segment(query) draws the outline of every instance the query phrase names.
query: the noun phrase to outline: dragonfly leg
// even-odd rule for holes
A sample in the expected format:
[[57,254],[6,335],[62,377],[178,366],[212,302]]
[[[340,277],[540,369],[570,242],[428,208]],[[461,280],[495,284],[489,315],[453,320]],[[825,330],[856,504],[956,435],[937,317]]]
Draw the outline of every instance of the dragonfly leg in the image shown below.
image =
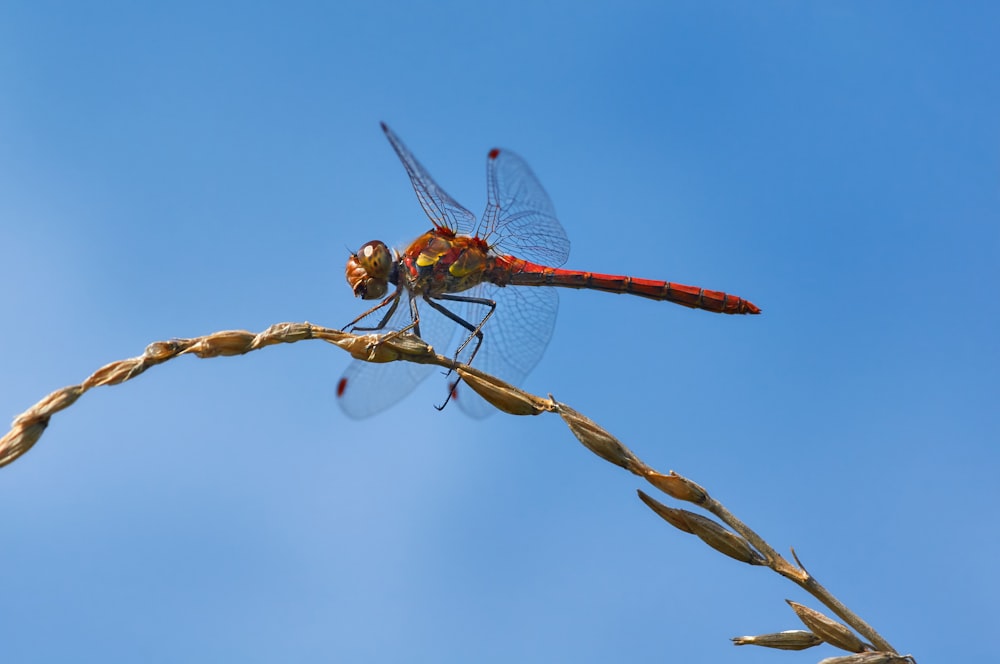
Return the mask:
[[[368,310],[346,326],[350,332],[377,332],[385,330],[390,320],[398,308],[403,290],[403,286],[399,286],[395,292],[377,305]],[[411,322],[400,329],[392,330],[378,338],[372,345],[371,350],[383,343],[392,340],[412,330],[416,336],[420,337],[419,324],[419,315],[415,299],[410,297]],[[357,326],[356,324],[385,306],[389,306],[386,312],[375,326]]]
[[[489,307],[489,311],[481,320],[478,325],[474,325],[456,314],[444,306],[425,295],[424,300],[433,308],[471,332],[465,341],[460,345],[455,354],[456,362],[461,353],[475,337],[477,343],[465,364],[471,364],[479,350],[484,339],[482,328],[495,311],[496,303],[491,299],[443,294],[438,296],[434,299],[477,304]],[[450,383],[447,397],[440,406],[434,406],[439,410],[443,410],[451,400],[460,381],[460,377]]]
[[411,297],[409,302],[411,313],[411,325],[403,329],[409,329],[412,327],[414,333],[417,337],[421,337],[419,324],[420,318],[416,300],[416,298]]
[[[462,351],[467,347],[472,340],[476,338],[476,344],[466,364],[471,364],[482,344],[484,337],[481,329],[493,314],[496,308],[496,303],[489,299],[445,294],[441,294],[432,299],[426,296],[424,298],[429,305],[470,332],[470,334],[457,350],[455,356],[457,360]],[[489,310],[476,326],[470,323],[434,300],[443,300],[476,304],[488,307]]]
[[[355,331],[376,331],[384,329],[389,320],[397,309],[402,291],[401,287],[397,287],[396,291],[387,297],[378,304],[367,310],[345,326],[345,330],[352,332]],[[391,305],[376,326],[357,326],[358,323],[377,311],[387,306]]]

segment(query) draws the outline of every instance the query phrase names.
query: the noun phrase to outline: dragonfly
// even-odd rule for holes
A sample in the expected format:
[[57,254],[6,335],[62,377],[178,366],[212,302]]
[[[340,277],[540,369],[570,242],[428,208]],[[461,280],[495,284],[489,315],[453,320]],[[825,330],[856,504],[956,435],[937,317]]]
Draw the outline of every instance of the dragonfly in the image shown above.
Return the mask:
[[[479,219],[445,192],[387,124],[381,128],[404,166],[420,204],[433,227],[401,250],[392,250],[381,240],[367,242],[347,260],[346,277],[356,297],[379,302],[345,326],[350,331],[377,331],[414,334],[439,350],[448,347],[456,330],[463,330],[454,358],[516,385],[537,365],[553,333],[558,305],[557,287],[629,294],[722,314],[760,314],[760,308],[747,300],[727,293],[675,283],[559,268],[569,259],[570,242],[548,195],[526,162],[512,151],[494,148],[487,154],[487,204]],[[359,419],[381,412],[406,396],[435,369],[432,365],[399,362],[376,364],[354,360],[336,386],[339,405],[348,416]],[[455,379],[451,381],[442,408],[452,399],[472,417],[486,417],[493,408]]]

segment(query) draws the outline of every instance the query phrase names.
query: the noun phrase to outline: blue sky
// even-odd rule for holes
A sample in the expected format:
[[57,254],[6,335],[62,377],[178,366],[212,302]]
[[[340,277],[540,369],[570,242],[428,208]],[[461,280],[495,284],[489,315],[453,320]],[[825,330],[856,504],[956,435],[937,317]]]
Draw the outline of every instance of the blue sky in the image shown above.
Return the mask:
[[[304,320],[337,327],[363,310],[342,280],[346,251],[374,238],[405,243],[429,227],[377,122],[388,121],[448,193],[477,213],[483,207],[485,154],[494,145],[518,151],[543,182],[573,243],[569,267],[691,283],[738,293],[764,308],[762,317],[724,317],[636,298],[564,290],[553,343],[524,387],[559,398],[604,425],[651,465],[695,478],[782,551],[793,545],[810,570],[900,649],[926,661],[983,658],[997,623],[998,394],[997,293],[1000,279],[1000,91],[996,73],[998,12],[990,3],[621,3],[434,3],[171,4],[170,8],[121,2],[81,5],[14,2],[0,9],[0,408],[11,418],[46,394],[157,340]],[[178,359],[120,387],[95,390],[54,419],[38,446],[0,473],[0,544],[5,570],[0,607],[0,635],[8,661],[631,661],[812,662],[835,651],[780,654],[730,646],[727,637],[796,627],[784,598],[817,605],[776,575],[730,561],[658,521],[634,496],[642,482],[586,453],[556,417],[471,419],[455,409],[433,410],[442,386],[433,379],[385,415],[359,423],[345,418],[334,403],[335,384],[350,358],[312,341],[219,360]]]

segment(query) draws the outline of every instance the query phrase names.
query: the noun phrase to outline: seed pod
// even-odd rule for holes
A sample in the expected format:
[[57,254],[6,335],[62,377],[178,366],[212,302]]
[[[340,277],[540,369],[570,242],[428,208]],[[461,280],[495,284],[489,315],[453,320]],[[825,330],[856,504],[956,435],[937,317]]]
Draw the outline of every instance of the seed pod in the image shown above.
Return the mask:
[[548,402],[538,398],[490,375],[473,373],[461,368],[455,369],[466,384],[490,404],[502,411],[514,415],[537,415],[551,408]]
[[819,612],[790,600],[785,600],[791,607],[806,626],[811,631],[828,643],[849,652],[859,653],[865,650],[871,650],[854,633],[849,627],[826,616]]
[[776,649],[791,650],[803,650],[821,644],[823,640],[811,632],[804,630],[789,630],[781,632],[752,636],[732,637],[733,645],[754,645]]
[[822,659],[818,664],[912,664],[914,660],[910,657],[905,657],[892,653],[877,651],[879,652],[872,651],[843,656]]
[[338,339],[331,339],[331,342],[347,350],[354,358],[369,362],[380,363],[395,361],[404,356],[417,360],[422,357],[428,357],[432,352],[431,347],[422,340],[412,334],[392,335],[381,335],[370,334],[366,335],[347,335]]
[[708,496],[707,492],[697,484],[673,472],[667,475],[651,470],[644,475],[648,481],[662,491],[677,499],[698,504],[703,504]]
[[644,467],[643,463],[625,446],[613,436],[591,420],[564,404],[556,403],[556,410],[570,428],[575,437],[594,453],[608,461],[628,470],[632,470]]
[[682,531],[688,533],[693,534],[693,530],[687,522],[685,515],[689,514],[683,510],[672,508],[663,504],[647,495],[642,490],[637,491],[641,500],[658,515],[672,525]]
[[220,356],[231,356],[243,354],[247,352],[256,335],[244,330],[230,330],[214,333],[202,339],[188,348],[185,352],[197,355],[202,358],[208,358]]
[[738,561],[753,565],[763,565],[765,561],[744,538],[726,529],[710,519],[692,512],[682,510],[687,523],[691,528],[693,533],[714,549]]
[[50,418],[46,415],[16,420],[14,428],[0,439],[0,467],[7,465],[28,451],[40,438],[47,426]]

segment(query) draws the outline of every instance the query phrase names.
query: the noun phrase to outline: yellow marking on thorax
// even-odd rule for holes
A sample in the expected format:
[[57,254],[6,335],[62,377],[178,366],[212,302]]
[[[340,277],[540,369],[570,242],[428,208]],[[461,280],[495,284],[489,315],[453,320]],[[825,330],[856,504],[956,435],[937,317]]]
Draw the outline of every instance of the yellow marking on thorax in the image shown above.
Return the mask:
[[432,255],[422,252],[417,258],[416,262],[417,266],[422,268],[431,266],[437,263],[440,259],[440,254],[436,255]]
[[451,244],[439,238],[432,238],[423,248],[416,261],[417,266],[421,268],[429,267],[438,263],[441,259],[451,248]]
[[466,250],[462,252],[454,262],[449,267],[449,274],[457,278],[463,278],[472,273],[481,270],[483,265],[482,256],[480,252]]

